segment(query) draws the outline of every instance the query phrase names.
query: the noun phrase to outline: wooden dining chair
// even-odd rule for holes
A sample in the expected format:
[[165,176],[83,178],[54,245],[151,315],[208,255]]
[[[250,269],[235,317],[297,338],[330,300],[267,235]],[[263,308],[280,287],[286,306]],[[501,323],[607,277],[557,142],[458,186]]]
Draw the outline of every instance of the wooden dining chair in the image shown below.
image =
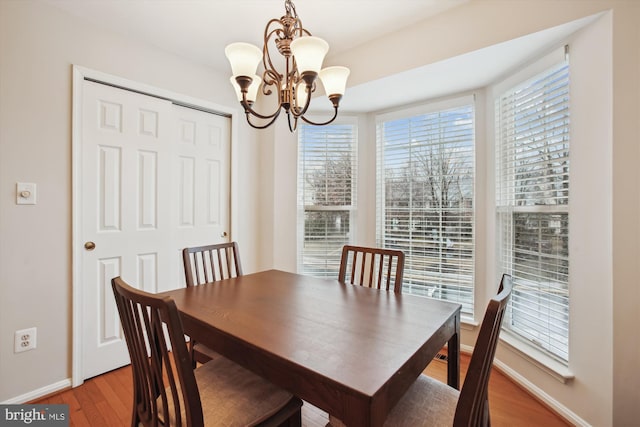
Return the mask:
[[223,243],[196,247],[188,247],[183,249],[183,262],[185,269],[186,286],[192,286],[243,275],[240,259],[238,246],[236,242]]
[[[183,248],[183,260],[185,275],[186,287],[201,285],[206,283],[229,278],[241,276],[243,274],[239,254],[238,246],[236,242],[222,243],[196,247]],[[194,368],[199,363],[204,363],[209,361],[218,356],[217,352],[199,343],[192,341],[190,347],[190,351]]]
[[405,257],[403,252],[399,250],[346,245],[343,247],[338,278],[340,282],[353,284],[385,290],[393,290],[398,293],[402,293],[402,283],[404,271],[404,263]]
[[[488,395],[488,385],[504,313],[512,291],[512,277],[506,274],[502,276],[497,295],[490,300],[483,319],[461,392],[422,373],[392,410],[384,424],[384,427],[415,427],[426,426],[485,427],[490,426]],[[342,422],[331,415],[328,426],[335,427],[345,426]]]
[[179,314],[174,301],[168,297],[161,297],[135,289],[124,282],[119,276],[112,280],[112,286],[132,365],[134,396],[131,426],[182,426],[227,425],[250,426],[301,426],[301,400],[289,393],[225,358],[220,357],[195,369],[192,368]]

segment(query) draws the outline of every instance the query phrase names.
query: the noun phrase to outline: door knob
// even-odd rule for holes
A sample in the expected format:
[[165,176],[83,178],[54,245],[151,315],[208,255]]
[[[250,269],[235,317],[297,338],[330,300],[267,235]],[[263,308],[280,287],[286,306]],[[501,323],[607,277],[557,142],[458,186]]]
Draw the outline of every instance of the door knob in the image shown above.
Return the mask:
[[84,244],[85,249],[90,251],[94,250],[96,246],[94,242],[89,241]]
[[227,233],[226,231],[222,231],[220,236],[223,237],[227,237]]

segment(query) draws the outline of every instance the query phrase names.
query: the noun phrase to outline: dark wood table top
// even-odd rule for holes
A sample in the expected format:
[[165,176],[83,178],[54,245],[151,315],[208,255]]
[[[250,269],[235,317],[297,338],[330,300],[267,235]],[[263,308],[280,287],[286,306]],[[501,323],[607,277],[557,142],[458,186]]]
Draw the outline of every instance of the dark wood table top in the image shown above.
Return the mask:
[[454,353],[449,363],[449,382],[458,387],[460,305],[413,296],[381,291],[275,270],[271,270],[195,287],[179,289],[162,293],[173,298],[182,314],[183,325],[188,335],[320,408],[344,420],[347,425],[381,425],[389,411],[445,343],[449,343]]

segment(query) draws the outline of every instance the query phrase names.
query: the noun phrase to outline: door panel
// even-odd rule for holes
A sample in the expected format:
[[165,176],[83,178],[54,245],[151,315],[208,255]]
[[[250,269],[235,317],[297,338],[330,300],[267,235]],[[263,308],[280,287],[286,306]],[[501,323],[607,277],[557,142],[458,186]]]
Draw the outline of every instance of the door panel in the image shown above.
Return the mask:
[[[178,123],[176,135],[178,151],[174,176],[172,180],[178,199],[174,213],[178,231],[176,239],[179,248],[223,242],[228,240],[230,202],[230,119],[189,108],[174,105],[173,109]],[[183,271],[180,270],[180,283],[184,285]]]
[[180,250],[186,246],[221,241],[219,237],[229,227],[229,185],[230,119],[174,105],[169,101],[85,80],[83,87],[81,194],[81,244],[92,241],[96,248],[83,251],[82,263],[83,339],[83,377],[88,378],[130,363],[111,289],[111,278],[119,275],[130,284],[149,292],[157,292],[185,285]]

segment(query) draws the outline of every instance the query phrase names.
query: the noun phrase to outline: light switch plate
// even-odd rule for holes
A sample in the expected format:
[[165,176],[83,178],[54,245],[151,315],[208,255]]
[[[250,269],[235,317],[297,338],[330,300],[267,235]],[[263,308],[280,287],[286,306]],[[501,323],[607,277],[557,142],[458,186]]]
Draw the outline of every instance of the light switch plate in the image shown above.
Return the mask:
[[36,205],[36,183],[16,183],[16,204],[21,205]]

